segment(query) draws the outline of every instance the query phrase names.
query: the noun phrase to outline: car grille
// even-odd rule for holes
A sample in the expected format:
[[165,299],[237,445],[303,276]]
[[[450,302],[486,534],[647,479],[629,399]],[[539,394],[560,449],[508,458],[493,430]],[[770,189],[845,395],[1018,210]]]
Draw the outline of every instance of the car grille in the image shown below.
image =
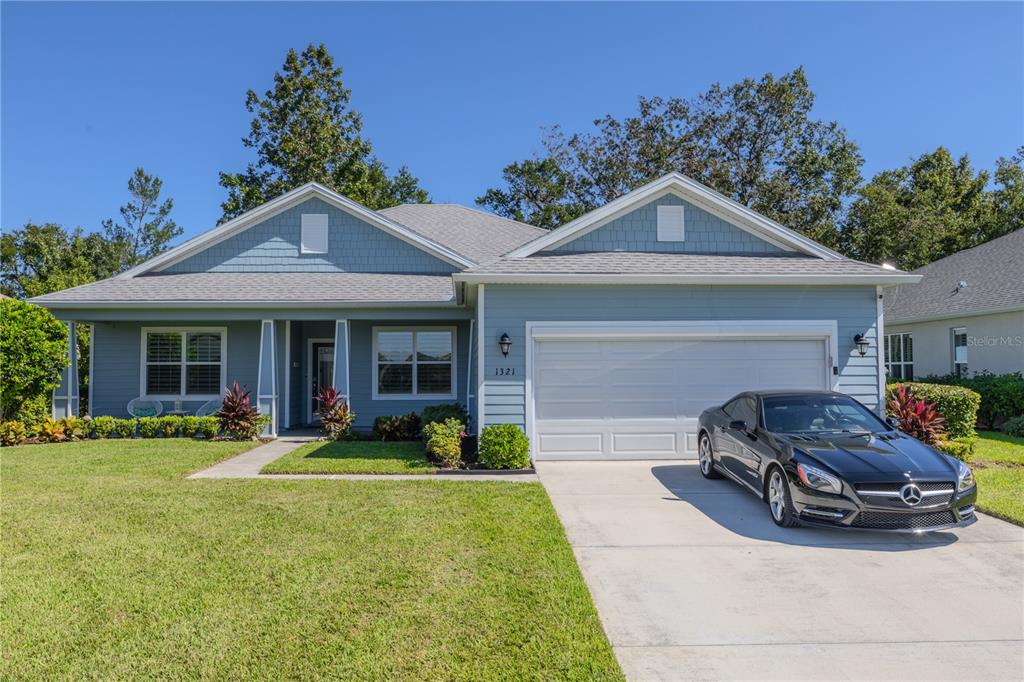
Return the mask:
[[911,513],[876,512],[872,511],[861,512],[856,518],[851,525],[858,528],[868,528],[888,530],[921,530],[955,524],[957,520],[951,510],[915,514]]
[[[855,489],[860,497],[873,506],[892,506],[908,508],[899,495],[899,491],[905,483],[899,482],[893,483],[888,482],[884,483],[862,483],[855,485]],[[919,506],[928,507],[948,504],[952,499],[955,489],[955,482],[921,482],[916,484],[923,493],[927,493],[942,490],[948,490],[949,494],[935,495],[929,495],[923,498]],[[867,492],[876,493],[886,493],[883,495],[867,494]]]

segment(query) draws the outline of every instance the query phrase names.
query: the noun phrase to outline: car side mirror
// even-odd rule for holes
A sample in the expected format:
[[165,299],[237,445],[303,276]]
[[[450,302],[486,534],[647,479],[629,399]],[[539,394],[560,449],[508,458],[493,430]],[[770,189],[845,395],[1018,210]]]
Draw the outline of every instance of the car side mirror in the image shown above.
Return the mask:
[[885,421],[892,429],[896,430],[900,430],[900,423],[898,419],[892,416],[886,416]]
[[729,423],[729,428],[733,430],[742,431],[747,431],[747,425],[745,421],[741,420],[734,420]]

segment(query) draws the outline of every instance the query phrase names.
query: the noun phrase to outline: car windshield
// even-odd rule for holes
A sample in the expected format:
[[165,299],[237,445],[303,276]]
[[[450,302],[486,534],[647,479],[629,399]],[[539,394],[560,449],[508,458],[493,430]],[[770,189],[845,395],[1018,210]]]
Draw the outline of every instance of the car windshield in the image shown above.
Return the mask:
[[888,426],[874,414],[852,399],[845,396],[825,395],[793,395],[763,397],[764,420],[766,429],[773,432],[804,433],[839,432],[864,433],[877,433],[891,430]]

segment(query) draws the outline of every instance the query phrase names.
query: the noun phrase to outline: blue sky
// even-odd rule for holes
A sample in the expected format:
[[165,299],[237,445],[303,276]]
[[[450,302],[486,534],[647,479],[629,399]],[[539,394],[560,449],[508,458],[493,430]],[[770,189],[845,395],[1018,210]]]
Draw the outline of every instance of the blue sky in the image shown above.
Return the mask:
[[2,3],[2,178],[2,228],[9,231],[30,219],[95,229],[126,200],[126,181],[137,164],[162,177],[175,205],[174,217],[191,236],[214,225],[225,193],[217,184],[217,171],[242,169],[250,157],[240,142],[251,119],[243,107],[246,89],[266,90],[289,48],[324,41],[335,56],[378,155],[393,168],[407,164],[436,201],[468,203],[499,180],[502,166],[538,151],[540,127],[558,123],[570,131],[582,129],[601,114],[631,114],[638,95],[693,96],[717,81],[725,83],[804,65],[817,98],[816,115],[841,122],[866,157],[865,175],[900,164],[941,144],[987,168],[1024,142],[1024,3],[701,4],[204,4],[24,4]]

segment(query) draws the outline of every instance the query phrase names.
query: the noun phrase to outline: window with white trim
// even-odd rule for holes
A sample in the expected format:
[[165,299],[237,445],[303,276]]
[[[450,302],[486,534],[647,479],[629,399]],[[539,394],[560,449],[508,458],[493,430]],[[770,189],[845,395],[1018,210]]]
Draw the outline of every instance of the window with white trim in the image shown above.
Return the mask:
[[387,399],[392,398],[455,399],[455,329],[450,327],[441,328],[435,327],[407,328],[383,327],[374,329],[374,347],[375,369],[374,398]]
[[300,253],[305,254],[324,254],[328,252],[328,214],[301,214]]
[[913,341],[911,333],[897,333],[885,335],[884,352],[885,367],[890,378],[902,380],[910,380],[914,379],[913,360]]
[[966,328],[961,327],[951,329],[953,341],[953,374],[958,377],[966,377],[968,374],[968,345]]
[[163,328],[142,328],[142,351],[143,367],[140,394],[150,397],[169,399],[210,399],[220,395],[226,385],[224,360],[226,339],[226,330],[218,328],[173,329]]

